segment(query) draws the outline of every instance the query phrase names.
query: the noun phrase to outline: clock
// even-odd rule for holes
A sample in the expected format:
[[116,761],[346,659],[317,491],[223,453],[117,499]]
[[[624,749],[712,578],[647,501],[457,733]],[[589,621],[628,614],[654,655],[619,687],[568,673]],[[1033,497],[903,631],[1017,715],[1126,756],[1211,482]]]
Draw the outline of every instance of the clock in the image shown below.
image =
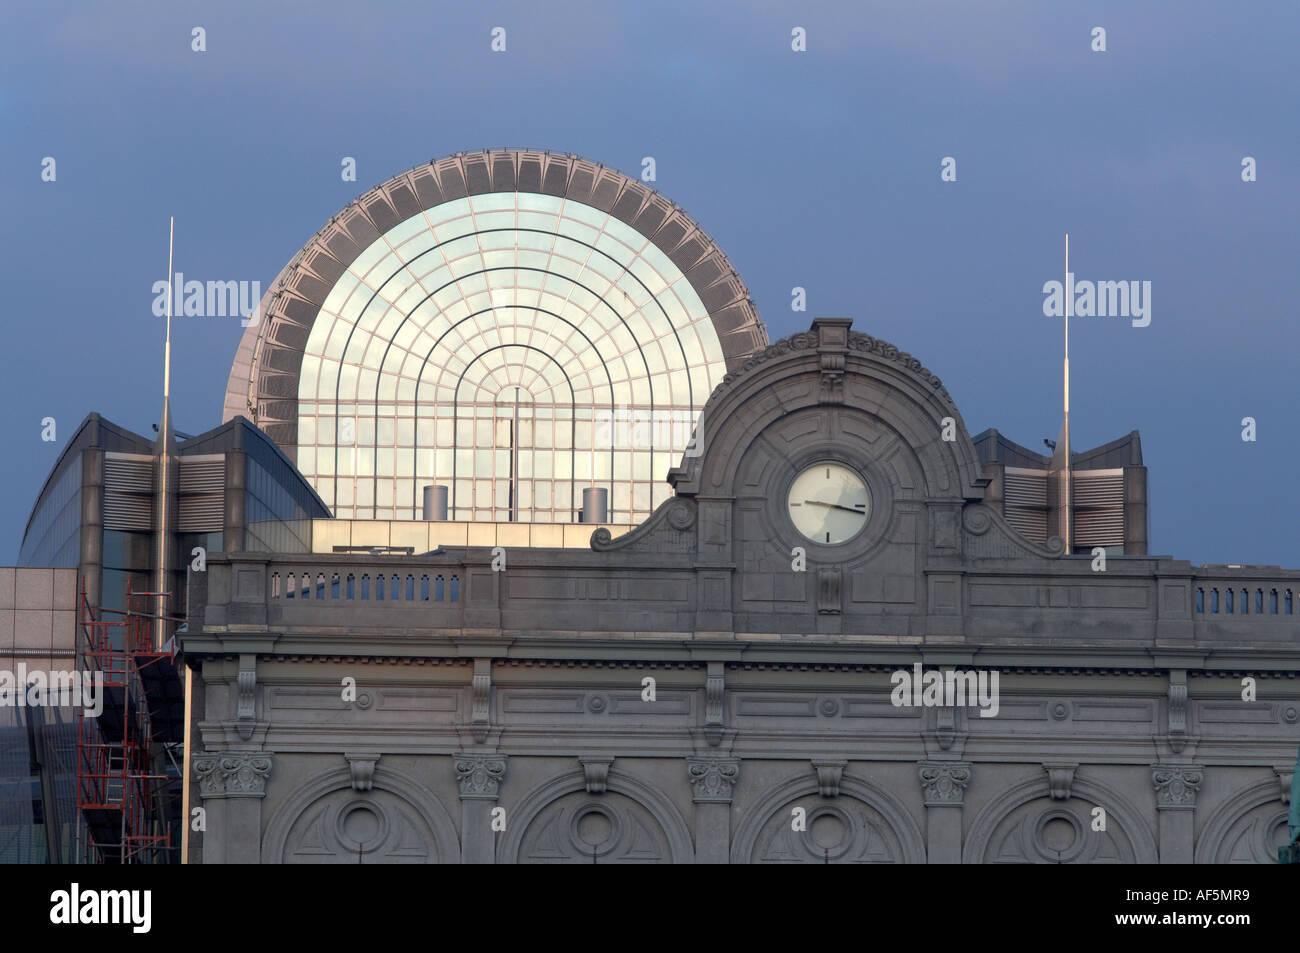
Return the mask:
[[866,483],[857,472],[839,463],[823,461],[806,468],[793,480],[787,498],[788,513],[796,529],[808,539],[824,545],[840,544],[858,535],[867,524],[871,506],[870,496]]

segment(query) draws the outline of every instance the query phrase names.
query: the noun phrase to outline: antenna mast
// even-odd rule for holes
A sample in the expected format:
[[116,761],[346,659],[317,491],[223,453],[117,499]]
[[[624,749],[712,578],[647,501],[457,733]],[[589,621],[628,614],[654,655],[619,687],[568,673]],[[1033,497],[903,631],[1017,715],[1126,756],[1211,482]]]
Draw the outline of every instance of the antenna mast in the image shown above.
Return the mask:
[[156,649],[161,649],[166,637],[167,603],[170,579],[170,548],[168,544],[171,490],[170,484],[171,428],[169,400],[170,392],[170,328],[173,304],[174,215],[170,218],[169,237],[168,289],[164,359],[163,404],[158,443],[159,469],[156,528],[157,538],[155,581],[154,588],[157,602],[154,640]]
[[1072,553],[1071,536],[1071,458],[1069,428],[1069,325],[1070,307],[1073,291],[1069,266],[1069,238],[1066,232],[1065,239],[1065,256],[1064,313],[1065,319],[1063,377],[1063,409],[1064,413],[1063,432],[1063,479],[1062,496],[1063,536],[1066,556]]

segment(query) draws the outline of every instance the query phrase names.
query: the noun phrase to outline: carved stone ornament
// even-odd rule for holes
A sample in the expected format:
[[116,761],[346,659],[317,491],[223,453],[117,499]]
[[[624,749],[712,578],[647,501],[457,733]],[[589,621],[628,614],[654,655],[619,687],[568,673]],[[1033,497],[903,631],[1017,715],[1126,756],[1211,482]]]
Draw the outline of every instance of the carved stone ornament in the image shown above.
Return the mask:
[[1179,754],[1185,746],[1186,740],[1188,686],[1186,670],[1174,670],[1169,673],[1168,702],[1168,714],[1169,742],[1171,750]]
[[1293,783],[1294,769],[1294,765],[1286,765],[1282,766],[1275,766],[1273,770],[1280,785],[1280,795],[1282,803],[1289,805],[1291,801],[1291,791]]
[[822,385],[821,399],[823,403],[842,403],[844,399],[843,394],[843,386],[845,370],[845,356],[841,353],[823,353],[821,357]]
[[724,713],[725,665],[720,662],[709,662],[706,683],[705,737],[711,746],[720,745],[724,727]]
[[256,689],[256,656],[252,654],[244,654],[240,656],[237,680],[238,690],[237,711],[237,730],[240,737],[246,742],[251,738],[254,730]]
[[264,797],[265,785],[272,766],[272,755],[265,752],[225,752],[213,754],[203,754],[193,758],[193,777],[200,783],[200,796],[204,798],[219,797]]
[[688,759],[687,765],[688,777],[692,786],[694,803],[730,803],[732,799],[732,789],[738,778],[739,766],[739,759],[708,758],[706,759]]
[[506,760],[505,756],[473,753],[456,755],[454,759],[454,769],[459,786],[461,799],[487,799],[494,800],[498,797],[499,787],[506,771]]
[[601,794],[606,792],[608,776],[614,757],[585,757],[579,759],[584,775],[586,790],[588,794]]
[[923,799],[926,806],[959,806],[963,803],[965,790],[971,779],[973,766],[968,762],[919,762],[918,773],[923,789]]
[[[669,498],[650,517],[634,530],[615,538],[607,527],[600,527],[593,532],[590,543],[592,549],[599,552],[619,550],[647,553],[680,553],[690,551],[693,545],[693,535],[688,532],[695,526],[697,519],[697,507],[694,501],[682,498]],[[698,452],[692,454],[689,447],[685,457],[699,456]]]
[[1078,765],[1074,763],[1046,763],[1042,766],[1047,771],[1049,778],[1050,795],[1053,800],[1067,800],[1071,797],[1073,777]]
[[486,741],[490,725],[491,667],[491,659],[475,659],[471,687],[471,721],[474,740],[481,745]]
[[957,711],[955,707],[950,705],[935,708],[936,738],[941,749],[947,751],[951,749],[956,738]]
[[847,765],[846,761],[817,761],[812,761],[812,765],[818,776],[819,792],[822,797],[831,798],[838,796],[844,770]]
[[667,509],[666,520],[673,529],[683,532],[691,528],[695,523],[696,515],[695,508],[688,500],[676,499]]
[[1203,780],[1203,765],[1153,765],[1152,770],[1152,778],[1156,789],[1158,809],[1194,809],[1196,802],[1196,798]]
[[872,353],[887,360],[896,362],[915,373],[928,383],[948,404],[952,404],[951,397],[943,386],[941,380],[922,365],[918,360],[908,353],[899,351],[895,346],[866,334],[857,332],[849,332],[849,347],[854,350]]
[[380,755],[367,753],[368,754],[344,754],[349,764],[352,786],[355,791],[366,792],[372,790],[375,768]]
[[[819,334],[812,332],[800,332],[775,342],[747,359],[737,370],[726,375],[712,393],[705,406],[705,412],[730,389],[735,382],[757,367],[769,361],[795,352],[816,349],[821,344]],[[920,377],[949,405],[953,404],[952,398],[943,386],[941,380],[922,365],[919,360],[892,345],[863,333],[849,331],[848,348],[853,351],[872,354],[881,359],[897,363]]]
[[963,524],[967,532],[973,535],[983,535],[993,526],[993,520],[989,509],[981,504],[969,504],[963,511]]
[[839,568],[829,567],[819,568],[817,573],[818,589],[818,614],[840,614],[842,605],[841,594],[841,576]]

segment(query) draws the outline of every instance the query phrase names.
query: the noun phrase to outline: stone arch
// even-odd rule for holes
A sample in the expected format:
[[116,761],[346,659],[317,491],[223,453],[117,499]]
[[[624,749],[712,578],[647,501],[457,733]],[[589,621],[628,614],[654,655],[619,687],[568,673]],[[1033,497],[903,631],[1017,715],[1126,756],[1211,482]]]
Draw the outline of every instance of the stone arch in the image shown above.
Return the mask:
[[[799,410],[816,407],[856,409],[874,417],[906,444],[919,460],[925,481],[918,494],[928,499],[979,500],[985,496],[982,467],[958,409],[939,380],[911,356],[878,339],[851,331],[843,319],[816,319],[811,330],[782,339],[749,359],[736,371],[726,376],[705,405],[693,445],[704,449],[699,456],[688,455],[670,477],[679,495],[730,493],[737,464],[757,436],[775,422]],[[950,416],[955,421],[956,440],[941,440],[942,421]]]
[[[342,824],[331,824],[326,839],[335,842],[347,838],[346,828],[339,838],[339,829],[347,820],[337,815],[361,804],[373,804],[377,816],[391,827],[401,821],[400,812],[407,812],[406,820],[422,826],[431,840],[425,863],[460,863],[460,839],[455,823],[437,796],[411,777],[384,765],[381,760],[376,766],[370,793],[353,791],[350,767],[343,765],[320,773],[298,787],[277,810],[267,825],[262,841],[261,863],[286,863],[286,852],[315,807],[330,811]],[[411,849],[409,836],[403,845],[400,831],[391,831],[397,844],[389,858],[390,862],[417,859],[418,851]],[[328,862],[329,844],[323,843],[317,862]]]
[[[1071,785],[1071,797],[1063,801],[1052,799],[1049,781],[1045,775],[1020,782],[992,801],[977,815],[966,836],[961,861],[970,864],[998,862],[988,854],[999,851],[1008,838],[1018,840],[1024,849],[1022,862],[1105,862],[1158,863],[1158,851],[1154,832],[1137,807],[1109,786],[1075,775]],[[1060,860],[1049,861],[1041,857],[1046,824],[1054,822],[1074,827],[1074,840],[1060,852]],[[1110,844],[1086,842],[1079,836],[1089,831],[1091,817],[1088,803],[1106,810],[1108,828],[1105,834]]]
[[[1194,863],[1201,864],[1256,863],[1277,863],[1276,847],[1286,843],[1288,807],[1281,800],[1278,780],[1273,778],[1257,782],[1243,789],[1221,804],[1209,815],[1195,844]],[[1278,839],[1278,827],[1283,834]]]
[[[822,798],[817,777],[810,772],[782,783],[765,794],[738,821],[732,841],[730,863],[739,864],[770,862],[875,862],[924,863],[926,855],[921,828],[903,804],[878,785],[847,773],[843,775],[836,798]],[[811,839],[772,843],[780,830],[790,831],[791,811],[797,801],[806,809],[810,836],[821,814],[838,824],[839,841],[816,844],[827,856],[818,855]]]
[[[627,862],[660,860],[677,864],[694,862],[694,845],[688,825],[678,809],[661,791],[639,779],[619,772],[616,764],[607,776],[605,793],[588,795],[583,771],[568,772],[543,783],[507,810],[508,827],[497,848],[497,863],[509,864],[531,862],[592,862],[575,848],[577,827],[588,814],[605,813],[611,828],[608,839],[595,845],[599,858]],[[661,836],[662,857],[656,857],[646,839],[652,840]],[[657,826],[657,831],[648,829],[647,818]],[[539,820],[545,827],[538,830]]]

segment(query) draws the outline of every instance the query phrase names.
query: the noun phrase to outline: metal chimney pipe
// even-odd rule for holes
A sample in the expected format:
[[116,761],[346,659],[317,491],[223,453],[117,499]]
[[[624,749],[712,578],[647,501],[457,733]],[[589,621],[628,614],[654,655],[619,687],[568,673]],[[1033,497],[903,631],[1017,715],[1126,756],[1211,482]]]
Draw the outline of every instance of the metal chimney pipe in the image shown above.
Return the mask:
[[448,521],[448,487],[441,485],[426,485],[423,489],[423,521]]
[[582,490],[582,522],[589,524],[602,524],[608,521],[608,488],[600,488],[590,487]]

